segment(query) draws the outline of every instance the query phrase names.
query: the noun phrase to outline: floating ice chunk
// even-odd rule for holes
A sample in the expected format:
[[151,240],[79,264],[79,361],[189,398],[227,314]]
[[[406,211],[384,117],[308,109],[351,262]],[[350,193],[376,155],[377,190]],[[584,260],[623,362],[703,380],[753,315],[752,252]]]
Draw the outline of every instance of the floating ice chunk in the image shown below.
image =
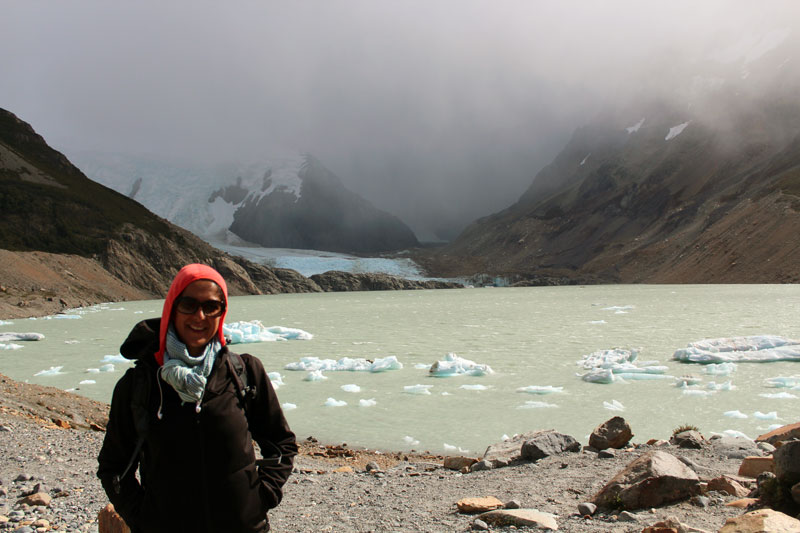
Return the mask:
[[728,362],[713,364],[709,364],[705,366],[704,371],[706,374],[722,376],[726,376],[729,375],[737,370],[737,366],[736,363]]
[[298,362],[288,364],[284,367],[286,370],[299,371],[308,371],[312,370],[329,371],[358,371],[381,372],[389,370],[403,369],[403,365],[399,362],[395,356],[388,356],[388,357],[377,359],[373,362],[362,358],[351,358],[345,357],[337,361],[330,359],[321,359],[317,357],[304,357]]
[[361,389],[358,385],[354,384],[347,384],[340,387],[343,391],[348,392],[357,393],[361,391]]
[[730,417],[728,418],[747,419],[748,417],[749,416],[745,414],[738,410],[734,410],[732,411],[727,411],[723,413],[723,416]]
[[516,407],[519,409],[529,409],[550,408],[557,408],[558,405],[546,402],[540,401],[526,401],[523,405]]
[[94,380],[83,380],[79,382],[79,385],[91,385],[96,384],[96,381]]
[[489,387],[484,385],[478,384],[466,384],[460,386],[459,389],[481,391],[490,389],[489,388]]
[[0,350],[16,350],[24,347],[23,346],[23,345],[12,343],[4,344],[6,343],[0,343]]
[[86,373],[99,373],[101,369],[97,368],[87,368],[86,371]]
[[414,365],[415,370],[416,369],[424,370],[428,370],[432,367],[430,366],[432,365],[423,363],[418,363]]
[[594,321],[590,321],[589,324],[598,325],[604,324],[608,323],[604,320],[596,320]]
[[432,376],[439,377],[447,377],[459,375],[465,375],[480,376],[494,373],[490,366],[485,364],[480,364],[470,360],[462,358],[451,352],[446,355],[444,360],[437,361],[431,365],[429,372]]
[[448,396],[452,395],[452,394],[446,391],[445,391],[440,394],[443,396]]
[[77,314],[56,314],[58,315],[53,315],[41,317],[37,318],[33,317],[28,320],[41,320],[64,319],[82,319],[82,316]]
[[457,452],[462,453],[468,453],[469,451],[456,446],[451,445],[446,443],[443,443],[443,447],[446,453],[452,453]]
[[371,398],[372,399],[360,399],[359,402],[359,406],[362,407],[371,407],[376,405],[377,403],[375,399]]
[[251,321],[243,321],[223,324],[223,332],[226,338],[230,340],[230,344],[234,344],[277,341],[292,340],[309,340],[313,338],[313,335],[303,330],[278,326],[267,327],[257,320]]
[[10,332],[0,332],[0,341],[4,342],[17,341],[38,341],[43,339],[46,337],[40,333],[30,332],[26,333]]
[[80,341],[73,339],[69,339],[71,340],[65,340],[64,343],[67,344],[72,345],[81,343],[80,342]]
[[642,381],[647,380],[652,380],[673,379],[673,376],[669,375],[658,374],[637,372],[620,372],[615,374],[615,376],[624,380]]
[[800,386],[800,377],[794,376],[788,377],[777,377],[769,378],[765,379],[765,385],[769,387],[776,388],[792,388]]
[[686,362],[702,363],[745,362],[800,361],[800,342],[777,336],[761,335],[755,336],[708,339],[689,343],[687,348],[677,350],[673,355],[673,359]]
[[638,350],[634,349],[630,350],[617,348],[617,349],[602,350],[596,351],[584,356],[577,364],[581,366],[585,369],[590,370],[601,368],[612,368],[624,363],[633,363],[638,356]]
[[710,396],[710,395],[714,394],[714,391],[701,390],[697,389],[683,389],[682,394],[687,396],[706,397]]
[[281,404],[282,409],[285,411],[293,410],[297,408],[297,405],[293,403],[288,402],[284,402],[286,403]]
[[676,384],[675,382],[676,387],[682,388],[688,386],[692,386],[700,384],[702,382],[702,378],[697,376],[693,376],[689,375],[690,376],[682,376],[675,378]]
[[620,402],[616,400],[612,400],[611,402],[604,401],[603,404],[604,408],[613,411],[625,411],[624,405]]
[[780,428],[783,427],[783,424],[772,424],[768,426],[767,431],[768,432],[770,432]]
[[329,378],[323,374],[321,370],[311,370],[306,376],[303,380],[305,381],[314,382],[326,380]]
[[284,385],[284,383],[281,374],[278,372],[268,372],[267,375],[274,389],[278,389],[280,387]]
[[632,305],[627,305],[623,306],[613,306],[602,308],[602,310],[615,311],[626,311],[636,308]]
[[642,118],[639,122],[632,126],[626,128],[626,130],[629,134],[637,132],[645,122],[645,118]]
[[519,392],[529,393],[530,394],[543,395],[555,393],[559,393],[563,392],[564,387],[546,386],[540,386],[532,385],[530,386],[522,387],[515,389]]
[[330,397],[325,401],[324,405],[328,407],[342,407],[347,405],[347,402],[343,401],[340,401]]
[[725,382],[718,384],[715,382],[710,382],[706,385],[706,389],[713,391],[730,391],[736,389],[731,380]]
[[430,395],[431,393],[429,389],[433,387],[433,385],[426,385],[418,384],[416,385],[404,386],[404,391],[409,394],[426,395]]
[[51,376],[64,374],[65,373],[60,371],[63,369],[63,366],[52,366],[48,369],[39,371],[33,376]]
[[418,445],[419,443],[419,441],[410,436],[405,436],[403,439],[406,444],[413,445]]
[[131,360],[126,358],[119,354],[115,355],[105,355],[101,361],[101,362],[106,363],[126,363],[131,364],[134,362]]
[[11,321],[0,320],[0,326],[13,325],[13,322]]
[[503,434],[501,438],[501,441],[506,442],[504,441],[510,440],[511,436],[510,438],[507,434]]
[[762,420],[777,420],[778,416],[776,411],[772,411],[768,413],[763,413],[759,411],[757,411],[752,415],[756,418]]
[[689,125],[690,121],[686,122],[670,128],[669,132],[665,138],[665,141],[668,141],[676,137],[681,134],[688,125]]
[[799,397],[795,395],[787,392],[781,392],[779,393],[763,393],[758,396],[770,399],[795,399]]
[[738,438],[744,438],[750,440],[754,440],[742,432],[735,430],[729,429],[722,432],[722,435],[729,437]]
[[102,372],[113,372],[115,371],[115,367],[113,363],[110,363],[103,365],[98,369]]
[[611,369],[598,368],[590,371],[582,375],[578,374],[584,381],[592,383],[609,384],[614,382],[617,378]]

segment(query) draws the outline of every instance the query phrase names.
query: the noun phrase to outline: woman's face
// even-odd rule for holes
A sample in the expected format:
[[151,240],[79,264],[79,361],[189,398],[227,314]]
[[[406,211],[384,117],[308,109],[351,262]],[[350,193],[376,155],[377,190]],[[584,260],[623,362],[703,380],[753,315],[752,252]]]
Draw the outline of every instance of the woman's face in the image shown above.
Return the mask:
[[[212,340],[216,335],[222,319],[223,312],[211,317],[205,315],[202,304],[210,300],[216,301],[224,304],[223,294],[219,286],[209,280],[198,280],[190,283],[173,304],[173,325],[181,341],[185,344],[190,355],[195,357],[201,355],[206,344]],[[191,302],[190,298],[199,304],[194,312],[189,314],[182,312],[178,303],[182,298],[186,298],[185,302]]]

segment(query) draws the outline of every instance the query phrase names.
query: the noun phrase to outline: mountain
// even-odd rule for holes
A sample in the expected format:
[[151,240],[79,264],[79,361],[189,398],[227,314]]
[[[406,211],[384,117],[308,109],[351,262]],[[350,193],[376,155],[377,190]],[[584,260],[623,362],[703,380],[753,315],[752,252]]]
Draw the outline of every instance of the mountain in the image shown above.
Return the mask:
[[248,164],[225,165],[209,168],[142,157],[89,153],[77,153],[72,157],[93,179],[135,199],[172,222],[212,241],[241,239],[267,247],[311,249],[341,252],[382,252],[417,246],[418,242],[411,229],[397,218],[376,208],[362,197],[346,188],[341,180],[310,155],[279,157]]
[[744,53],[732,62],[709,57],[663,92],[604,112],[578,131],[550,165],[541,170],[514,206],[474,222],[452,243],[423,260],[436,275],[466,275],[482,272],[528,283],[639,282],[659,283],[764,282],[797,282],[800,278],[800,133],[800,74],[791,60],[799,45],[797,37],[784,35],[779,44],[760,54]]

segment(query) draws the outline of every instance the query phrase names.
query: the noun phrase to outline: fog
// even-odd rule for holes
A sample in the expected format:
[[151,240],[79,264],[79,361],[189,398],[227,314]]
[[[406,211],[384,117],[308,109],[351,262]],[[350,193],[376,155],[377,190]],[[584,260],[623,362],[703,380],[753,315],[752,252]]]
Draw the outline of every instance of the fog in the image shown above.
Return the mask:
[[668,91],[684,68],[772,30],[789,28],[800,20],[800,3],[792,1],[613,1],[453,0],[257,2],[115,2],[78,0],[59,2],[3,0],[0,24],[0,105],[31,124],[52,145],[66,153],[90,150],[188,159],[202,165],[296,152],[310,152],[341,178],[347,186],[405,221],[421,234],[452,237],[470,221],[509,206],[527,189],[537,172],[555,156],[576,129],[601,111],[647,92]]

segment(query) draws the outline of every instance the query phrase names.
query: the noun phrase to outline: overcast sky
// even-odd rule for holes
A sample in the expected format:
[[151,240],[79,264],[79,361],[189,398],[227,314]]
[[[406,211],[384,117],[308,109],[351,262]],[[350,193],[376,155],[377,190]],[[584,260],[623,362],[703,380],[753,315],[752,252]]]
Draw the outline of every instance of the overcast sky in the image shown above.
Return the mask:
[[572,132],[604,107],[634,94],[645,85],[656,86],[651,74],[708,54],[725,44],[766,29],[795,24],[800,20],[800,2],[789,0],[600,1],[472,0],[334,0],[270,2],[139,1],[135,2],[0,0],[0,105],[28,122],[54,146],[65,151],[92,150],[185,157],[210,163],[297,151],[312,153],[354,189],[417,228],[434,215],[461,223],[511,205],[570,137]]

